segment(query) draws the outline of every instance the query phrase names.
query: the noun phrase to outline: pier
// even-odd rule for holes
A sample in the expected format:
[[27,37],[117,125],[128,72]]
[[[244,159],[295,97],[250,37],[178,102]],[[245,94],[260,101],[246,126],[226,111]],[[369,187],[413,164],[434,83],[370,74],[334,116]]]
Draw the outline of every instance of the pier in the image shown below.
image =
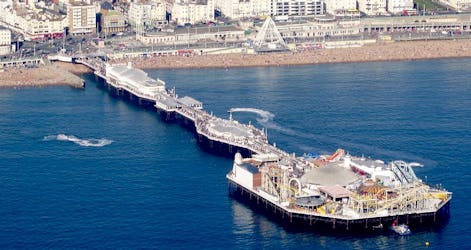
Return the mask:
[[[144,71],[133,68],[131,64],[123,65],[109,65],[99,57],[78,57],[71,59],[75,62],[85,65],[93,70],[96,76],[104,81],[110,91],[113,90],[117,95],[121,96],[126,95],[130,100],[134,100],[140,105],[145,105],[154,107],[162,116],[164,120],[169,121],[177,120],[181,121],[196,133],[198,139],[198,143],[205,148],[227,156],[233,157],[235,153],[239,152],[246,156],[250,156],[253,154],[269,154],[274,155],[279,158],[283,158],[290,155],[274,146],[269,143],[265,132],[250,124],[243,124],[233,119],[231,114],[229,119],[225,119],[217,117],[207,112],[203,108],[203,103],[189,96],[185,96],[181,98],[176,94],[174,89],[166,89],[165,82],[159,79],[151,79]],[[291,161],[299,161],[294,156]]]
[[421,164],[396,161],[386,164],[382,161],[351,156],[341,149],[330,155],[315,158],[297,157],[284,151],[269,143],[266,132],[250,124],[243,124],[231,118],[233,110],[229,110],[229,119],[219,118],[205,111],[201,102],[189,96],[179,97],[173,89],[167,89],[164,80],[150,78],[144,71],[132,67],[131,63],[110,65],[98,57],[74,58],[75,62],[84,64],[93,69],[96,77],[102,81],[110,92],[143,106],[153,109],[167,122],[180,122],[197,135],[197,142],[202,148],[214,153],[234,157],[233,170],[226,175],[229,183],[229,194],[271,214],[285,222],[296,225],[305,225],[309,227],[327,226],[331,229],[348,231],[354,228],[373,230],[398,221],[409,223],[422,224],[425,220],[436,224],[442,216],[448,216],[452,193],[440,188],[433,188],[421,181],[411,168]]

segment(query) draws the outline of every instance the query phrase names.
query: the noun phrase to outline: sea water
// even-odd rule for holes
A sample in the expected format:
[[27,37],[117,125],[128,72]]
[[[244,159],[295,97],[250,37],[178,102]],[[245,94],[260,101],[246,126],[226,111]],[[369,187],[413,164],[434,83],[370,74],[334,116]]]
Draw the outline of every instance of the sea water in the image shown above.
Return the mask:
[[267,130],[269,141],[282,149],[299,155],[306,153],[329,154],[342,147],[353,155],[362,155],[387,161],[396,159],[423,163],[424,167],[415,169],[417,175],[425,181],[441,185],[454,193],[449,221],[442,226],[415,232],[406,238],[387,233],[361,236],[335,235],[288,229],[228,196],[226,174],[232,168],[232,160],[207,153],[199,149],[193,134],[178,125],[165,123],[154,113],[112,96],[89,75],[85,75],[86,88],[82,90],[63,87],[0,89],[0,248],[37,248],[206,249],[351,249],[415,249],[429,243],[432,249],[471,247],[469,232],[471,218],[469,196],[471,189],[469,169],[471,160],[471,108],[470,59],[448,59],[443,60],[368,63],[226,69],[148,70],[149,74],[167,82],[167,87],[175,87],[179,96],[187,95],[202,101],[206,111],[228,119],[228,110],[234,107],[233,118]]

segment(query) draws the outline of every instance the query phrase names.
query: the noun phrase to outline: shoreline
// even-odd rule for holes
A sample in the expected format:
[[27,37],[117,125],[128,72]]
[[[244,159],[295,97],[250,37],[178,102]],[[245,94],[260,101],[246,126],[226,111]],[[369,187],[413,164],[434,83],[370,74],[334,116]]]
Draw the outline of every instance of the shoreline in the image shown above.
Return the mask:
[[[195,69],[218,68],[262,67],[269,66],[293,66],[340,63],[351,63],[422,60],[462,58],[471,58],[471,40],[434,40],[430,41],[418,41],[384,42],[355,47],[328,49],[316,49],[292,52],[261,54],[226,54],[179,56],[169,56],[112,60],[111,63],[123,63],[132,62],[134,67],[142,69]],[[55,62],[49,65],[44,65],[34,68],[5,68],[0,73],[0,87],[36,87],[56,85],[68,85],[74,87],[83,87],[84,82],[80,75],[93,72],[84,65],[61,62]]]
[[75,65],[67,63],[55,63],[47,65],[42,65],[32,68],[5,68],[0,74],[0,88],[19,87],[32,87],[55,86],[69,86],[75,88],[84,88],[84,80],[78,75],[92,71],[85,66],[81,65]]
[[317,49],[293,52],[265,54],[231,54],[209,55],[180,56],[168,57],[152,57],[144,59],[139,58],[130,60],[116,60],[114,62],[124,63],[131,60],[136,68],[147,69],[169,69],[198,68],[225,68],[248,67],[277,66],[293,66],[323,64],[342,63],[378,62],[391,61],[403,61],[458,58],[471,58],[471,40],[445,40],[443,41],[415,41],[379,43],[357,47],[329,49]]

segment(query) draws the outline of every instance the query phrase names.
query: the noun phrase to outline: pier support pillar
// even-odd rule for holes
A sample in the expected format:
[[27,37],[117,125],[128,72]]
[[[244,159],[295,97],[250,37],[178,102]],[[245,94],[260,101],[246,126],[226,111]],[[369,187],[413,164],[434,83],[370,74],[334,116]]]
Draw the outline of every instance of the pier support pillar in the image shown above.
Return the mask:
[[335,219],[333,219],[333,223],[332,228],[335,229]]

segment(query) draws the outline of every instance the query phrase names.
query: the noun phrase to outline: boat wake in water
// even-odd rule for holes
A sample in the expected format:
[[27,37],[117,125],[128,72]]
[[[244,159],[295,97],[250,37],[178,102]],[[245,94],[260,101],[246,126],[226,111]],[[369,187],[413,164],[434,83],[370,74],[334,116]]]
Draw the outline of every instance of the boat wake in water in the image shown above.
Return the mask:
[[[334,137],[323,135],[302,132],[287,128],[277,124],[274,120],[275,115],[271,112],[255,108],[233,108],[228,111],[231,112],[245,112],[258,114],[261,117],[255,120],[266,128],[275,130],[289,136],[307,139],[330,145],[336,145],[350,149],[356,149],[362,152],[368,152],[369,154],[384,155],[392,159],[405,159],[413,161],[418,161],[428,166],[436,166],[436,162],[429,159],[425,159],[406,152],[396,151],[383,149],[364,144],[357,143],[353,142],[343,141]],[[316,151],[318,150],[325,151],[321,149],[313,148],[312,145],[304,145],[298,143],[297,145],[303,152]],[[325,150],[326,152],[330,152],[329,150]]]
[[263,110],[255,108],[233,108],[228,111],[230,112],[245,112],[258,114],[261,117],[256,119],[258,123],[262,125],[267,128],[276,130],[291,135],[295,133],[294,131],[284,128],[280,126],[273,121],[273,119],[275,116],[274,114],[268,111]]
[[68,141],[73,142],[81,146],[90,147],[102,147],[110,144],[114,141],[107,139],[81,139],[77,137],[72,135],[59,134],[57,135],[51,135],[45,136],[43,140],[46,141],[54,140],[63,141]]

